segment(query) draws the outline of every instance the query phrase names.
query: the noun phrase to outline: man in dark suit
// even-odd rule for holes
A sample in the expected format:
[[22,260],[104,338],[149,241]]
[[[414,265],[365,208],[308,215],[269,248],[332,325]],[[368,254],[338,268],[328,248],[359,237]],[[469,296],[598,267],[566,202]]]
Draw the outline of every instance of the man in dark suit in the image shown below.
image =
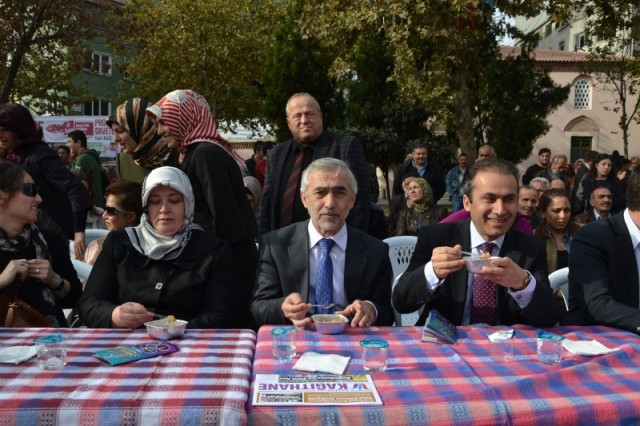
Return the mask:
[[605,325],[620,328],[640,335],[640,282],[638,272],[638,266],[640,259],[640,175],[634,174],[629,181],[626,194],[627,208],[621,213],[584,225],[572,239],[569,260],[569,314],[564,322],[568,324]]
[[346,218],[354,204],[358,187],[354,176],[344,161],[331,158],[324,158],[312,162],[302,174],[300,195],[311,219],[303,222],[299,222],[266,234],[262,237],[256,283],[251,310],[258,325],[292,323],[299,326],[311,325],[313,320],[307,315],[318,312],[310,304],[319,303],[316,291],[319,285],[321,265],[324,260],[321,247],[323,242],[332,241],[329,253],[333,267],[332,280],[331,302],[336,305],[336,312],[352,317],[351,326],[391,325],[393,321],[393,311],[391,305],[391,280],[392,276],[387,244],[345,224]]
[[604,186],[599,188],[595,188],[592,192],[589,201],[590,209],[574,217],[573,221],[580,224],[585,224],[597,220],[603,219],[610,216],[610,212],[612,205],[613,196],[610,190]]
[[[299,197],[293,197],[293,193],[298,195],[300,173],[313,161],[320,158],[329,157],[341,159],[348,163],[356,178],[359,189],[354,208],[348,219],[348,223],[365,232],[368,228],[371,208],[370,191],[370,172],[359,138],[327,131],[323,127],[323,116],[318,102],[308,93],[296,93],[288,100],[286,108],[287,122],[293,138],[280,144],[268,153],[263,193],[260,228],[263,233],[278,229],[289,224],[305,220],[309,217]],[[296,161],[299,155],[302,163]],[[287,199],[293,204],[286,203]]]
[[419,143],[414,148],[411,155],[411,158],[397,168],[394,174],[393,197],[404,193],[402,184],[407,177],[422,177],[428,182],[432,189],[434,197],[434,203],[437,203],[444,194],[446,190],[445,179],[445,175],[438,164],[433,160],[429,158],[429,153],[428,148],[424,143]]
[[[426,303],[427,309],[418,323],[424,323],[426,315],[430,309],[435,308],[456,325],[478,322],[510,325],[516,323],[523,323],[541,327],[553,326],[561,318],[561,311],[549,284],[544,243],[540,240],[511,228],[518,212],[518,172],[514,165],[504,160],[478,161],[470,168],[470,179],[465,188],[463,203],[465,210],[470,211],[471,219],[425,227],[420,231],[416,247],[407,270],[393,291],[393,306],[401,313],[414,312]],[[480,255],[480,246],[487,242],[494,243],[495,247],[490,252],[496,258],[477,275],[469,273],[462,258],[462,250]],[[474,320],[481,309],[487,319],[483,322]],[[492,305],[479,305],[481,298]],[[483,295],[475,293],[482,288]]]

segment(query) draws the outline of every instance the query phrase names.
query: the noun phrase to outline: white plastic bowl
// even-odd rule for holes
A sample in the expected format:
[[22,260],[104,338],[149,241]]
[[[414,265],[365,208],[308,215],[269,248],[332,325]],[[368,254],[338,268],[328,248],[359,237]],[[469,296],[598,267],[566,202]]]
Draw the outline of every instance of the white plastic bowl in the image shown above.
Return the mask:
[[485,266],[491,266],[491,260],[500,258],[495,256],[487,258],[481,258],[478,256],[467,256],[462,259],[465,260],[466,266],[469,271],[473,273],[482,273],[482,268]]
[[148,335],[152,338],[160,340],[169,340],[174,338],[183,337],[187,323],[187,321],[181,320],[177,320],[170,322],[165,319],[160,319],[145,323]]

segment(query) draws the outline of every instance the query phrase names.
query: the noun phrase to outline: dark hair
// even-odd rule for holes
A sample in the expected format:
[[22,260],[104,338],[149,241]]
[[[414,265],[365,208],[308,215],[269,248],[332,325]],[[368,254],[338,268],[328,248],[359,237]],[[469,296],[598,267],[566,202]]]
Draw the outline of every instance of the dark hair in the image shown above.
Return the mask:
[[124,180],[119,180],[107,186],[105,192],[105,197],[111,195],[117,198],[122,209],[134,212],[136,215],[136,224],[139,223],[143,208],[142,203],[142,186],[136,183]]
[[555,198],[559,198],[564,197],[570,201],[570,195],[566,190],[553,188],[545,191],[540,198],[538,202],[538,210],[541,212],[545,212],[546,210]]
[[468,157],[468,154],[464,152],[461,152],[458,156],[458,160],[461,157],[466,156],[464,157]]
[[510,175],[514,177],[516,181],[516,186],[518,185],[519,179],[519,172],[514,164],[504,159],[497,159],[495,160],[483,160],[477,161],[469,168],[469,178],[465,185],[465,193],[469,199],[472,199],[472,195],[475,177],[479,172],[493,172],[502,175]]
[[68,133],[67,137],[73,140],[73,141],[80,142],[81,146],[83,147],[87,147],[87,139],[86,135],[83,131],[79,130],[75,130]]
[[37,125],[33,117],[27,108],[21,105],[13,103],[0,104],[0,127],[12,132],[16,134],[19,145],[17,148],[18,151],[23,152],[29,148],[38,144],[44,144],[43,133],[42,129]]
[[627,183],[626,196],[626,204],[629,210],[634,211],[640,211],[640,173],[632,173]]
[[265,157],[267,154],[268,150],[272,149],[275,145],[274,143],[269,141],[265,141],[263,144],[262,149],[262,153]]
[[68,146],[64,145],[61,145],[57,147],[57,150],[63,149],[68,154],[70,154],[70,148]]
[[593,161],[596,157],[598,155],[599,155],[598,151],[590,150],[592,151],[588,151],[586,155],[584,157],[584,161],[587,162]]
[[264,144],[264,141],[256,141],[253,146],[253,148],[254,154],[262,151],[262,148]]
[[614,182],[618,179],[615,178],[616,174],[611,156],[605,153],[597,155],[594,159],[592,165],[589,170],[586,176],[587,179],[592,179],[592,180],[597,178],[597,170],[596,165],[600,162],[607,159],[612,162],[612,167],[610,172],[607,177],[607,180]]
[[19,165],[8,161],[0,161],[0,190],[9,194],[8,200],[21,190],[21,186],[24,181],[24,175],[29,173],[26,169]]
[[538,152],[538,156],[539,156],[545,153],[549,153],[550,155],[551,151],[549,148],[541,148]]

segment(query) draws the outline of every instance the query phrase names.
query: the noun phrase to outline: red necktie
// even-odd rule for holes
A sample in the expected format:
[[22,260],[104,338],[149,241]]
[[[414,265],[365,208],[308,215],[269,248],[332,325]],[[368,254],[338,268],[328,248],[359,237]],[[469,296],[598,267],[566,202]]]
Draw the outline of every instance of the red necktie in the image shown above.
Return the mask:
[[293,222],[293,205],[301,172],[304,155],[303,149],[299,148],[295,158],[292,170],[282,200],[280,216],[280,227],[287,226]]
[[[471,314],[471,324],[478,323],[485,323],[491,325],[496,325],[496,284],[492,281],[474,277],[472,292],[473,304]],[[482,253],[491,253],[496,244],[489,242],[485,242],[478,247]]]

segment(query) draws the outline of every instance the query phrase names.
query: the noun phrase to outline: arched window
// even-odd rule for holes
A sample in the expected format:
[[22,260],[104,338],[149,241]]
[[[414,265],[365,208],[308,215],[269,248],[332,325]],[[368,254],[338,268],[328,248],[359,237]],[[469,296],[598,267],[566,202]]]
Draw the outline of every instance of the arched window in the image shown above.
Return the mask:
[[574,87],[574,109],[581,110],[586,110],[591,109],[591,84],[585,79],[580,79],[575,82]]

